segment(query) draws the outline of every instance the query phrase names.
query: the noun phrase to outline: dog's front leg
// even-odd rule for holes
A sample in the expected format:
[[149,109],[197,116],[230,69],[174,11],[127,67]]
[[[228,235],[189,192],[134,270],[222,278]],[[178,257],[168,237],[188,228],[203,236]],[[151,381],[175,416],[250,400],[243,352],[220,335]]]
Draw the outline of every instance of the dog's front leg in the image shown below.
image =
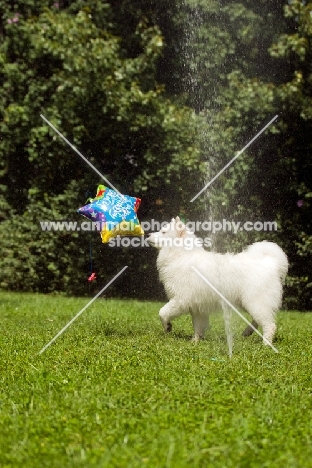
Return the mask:
[[194,331],[194,337],[193,335],[192,341],[197,342],[203,339],[204,339],[206,330],[208,327],[209,321],[209,317],[207,313],[192,313],[192,320]]
[[185,311],[181,304],[177,301],[173,299],[172,299],[160,309],[159,314],[165,332],[169,332],[172,330],[172,326],[171,321],[181,315],[185,313]]

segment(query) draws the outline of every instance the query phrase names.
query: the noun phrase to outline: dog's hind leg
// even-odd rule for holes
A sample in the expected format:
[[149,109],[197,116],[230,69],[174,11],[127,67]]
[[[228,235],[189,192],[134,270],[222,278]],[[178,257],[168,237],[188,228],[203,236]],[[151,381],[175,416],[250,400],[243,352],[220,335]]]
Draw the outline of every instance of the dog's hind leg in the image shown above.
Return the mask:
[[160,309],[159,314],[165,332],[169,332],[172,330],[172,326],[171,321],[180,316],[181,315],[188,313],[188,310],[180,303],[176,300],[172,299]]
[[207,313],[206,314],[202,313],[198,313],[191,312],[192,319],[194,331],[194,336],[192,340],[196,342],[201,341],[199,340],[204,339],[205,333],[208,327],[209,321],[209,317]]
[[252,322],[253,329],[249,324],[246,328],[242,333],[242,336],[247,336],[245,337],[252,335],[253,331],[254,333],[254,328],[258,329],[258,325],[256,321],[254,319]]
[[272,344],[273,339],[276,331],[276,325],[273,321],[269,323],[264,323],[262,327],[263,329],[263,338],[264,336],[263,344],[266,345]]
[[[267,307],[263,306],[255,307],[247,309],[249,313],[253,318],[252,324],[256,327],[258,325],[262,329],[263,337],[263,344],[267,345],[272,343],[276,330],[275,317],[274,309],[268,306]],[[249,332],[250,326],[248,326],[244,333],[247,337]]]

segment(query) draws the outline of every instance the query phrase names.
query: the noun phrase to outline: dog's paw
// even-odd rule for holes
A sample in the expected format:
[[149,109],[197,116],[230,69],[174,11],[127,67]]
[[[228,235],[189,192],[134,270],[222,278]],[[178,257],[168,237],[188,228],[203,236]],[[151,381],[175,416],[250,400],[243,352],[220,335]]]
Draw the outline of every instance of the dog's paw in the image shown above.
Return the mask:
[[248,326],[242,333],[242,336],[247,337],[252,335],[254,331],[251,327]]
[[252,324],[247,326],[245,330],[242,332],[242,336],[243,336],[247,337],[252,335],[256,328],[257,330],[258,328],[258,323],[253,320]]
[[203,341],[203,337],[198,335],[195,335],[195,336],[191,338],[191,342],[195,343],[199,343],[202,339]]

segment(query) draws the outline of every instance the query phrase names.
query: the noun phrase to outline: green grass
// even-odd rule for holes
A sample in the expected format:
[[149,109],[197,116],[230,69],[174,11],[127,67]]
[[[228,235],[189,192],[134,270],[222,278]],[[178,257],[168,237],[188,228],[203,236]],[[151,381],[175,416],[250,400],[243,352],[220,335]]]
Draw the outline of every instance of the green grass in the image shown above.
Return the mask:
[[87,299],[45,295],[0,293],[0,373],[0,467],[74,467],[129,468],[244,467],[303,468],[312,467],[312,315],[294,312],[280,313],[278,317],[278,332],[275,344],[279,354],[264,346],[257,335],[247,338],[239,336],[245,325],[238,317],[234,319],[235,339],[233,358],[229,360],[221,315],[213,315],[206,340],[196,345],[189,341],[192,331],[190,317],[183,317],[174,322],[174,333],[164,336],[158,317],[159,304],[152,302],[126,301],[98,299],[41,356],[37,352],[87,303]]

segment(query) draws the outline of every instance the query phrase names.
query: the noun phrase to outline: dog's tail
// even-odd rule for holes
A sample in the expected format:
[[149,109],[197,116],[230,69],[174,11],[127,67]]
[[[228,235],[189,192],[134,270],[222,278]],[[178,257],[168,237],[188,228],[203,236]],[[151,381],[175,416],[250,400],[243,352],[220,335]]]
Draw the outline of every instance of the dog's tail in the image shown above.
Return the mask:
[[288,259],[286,255],[282,249],[275,243],[266,241],[261,241],[263,242],[258,242],[253,244],[246,249],[251,254],[255,256],[267,256],[275,258],[277,262],[278,266],[278,271],[282,282],[284,282],[288,271]]

